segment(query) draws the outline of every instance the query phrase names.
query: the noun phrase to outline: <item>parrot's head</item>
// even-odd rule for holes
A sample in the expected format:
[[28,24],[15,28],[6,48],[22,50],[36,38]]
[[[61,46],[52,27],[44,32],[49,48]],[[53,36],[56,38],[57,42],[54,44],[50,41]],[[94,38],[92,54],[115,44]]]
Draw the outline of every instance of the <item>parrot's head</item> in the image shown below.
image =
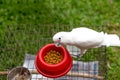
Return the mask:
[[53,37],[53,42],[54,42],[56,46],[60,46],[64,44],[65,37],[67,32],[60,32],[56,33]]

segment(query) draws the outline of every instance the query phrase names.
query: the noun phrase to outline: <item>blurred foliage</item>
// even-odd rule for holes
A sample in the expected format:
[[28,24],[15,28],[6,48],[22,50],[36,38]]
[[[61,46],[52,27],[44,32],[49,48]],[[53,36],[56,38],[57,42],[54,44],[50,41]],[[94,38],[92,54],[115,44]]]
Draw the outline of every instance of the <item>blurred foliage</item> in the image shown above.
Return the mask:
[[[38,48],[39,47],[27,46],[27,47],[23,45],[28,45],[26,41],[34,41],[33,38],[36,38],[35,42],[36,41],[37,41],[42,37],[46,38],[49,36],[50,38],[52,34],[55,33],[54,30],[49,31],[50,29],[49,25],[52,24],[56,24],[56,26],[53,27],[54,29],[63,30],[62,26],[57,28],[57,24],[62,24],[71,26],[70,27],[69,31],[70,30],[74,27],[84,26],[88,26],[88,27],[92,26],[93,29],[97,30],[99,29],[98,26],[103,26],[105,32],[110,33],[115,33],[119,35],[120,37],[120,18],[119,20],[120,12],[120,0],[58,0],[60,1],[56,0],[0,0],[0,46],[5,47],[10,45],[4,43],[8,43],[13,44],[12,47],[16,47],[28,50],[25,52],[31,52],[31,53],[37,50]],[[112,68],[111,67],[108,71],[108,76],[109,80],[119,80],[120,78],[119,73],[120,75],[120,69],[119,67],[120,65],[119,50],[120,52],[119,48],[117,48],[109,47],[108,49],[107,47],[108,59],[108,60]],[[19,26],[22,24],[36,24],[34,25],[41,24],[49,24],[46,30],[51,33],[52,32],[54,33],[50,34],[45,34],[41,36],[41,32],[37,32],[39,33],[39,35],[31,31],[38,31],[36,30],[40,28],[29,28],[29,25],[25,30],[24,26]],[[14,30],[16,30],[15,26],[11,26],[13,25],[17,25],[18,27],[17,29],[21,31],[27,30],[31,32],[29,33],[25,33],[24,31],[21,35],[19,32],[14,32]],[[10,60],[12,64],[13,63],[10,59],[9,62],[6,62],[7,66],[5,68],[8,69],[8,68],[13,67],[17,65],[19,65],[23,62],[21,62],[17,64],[17,60],[15,61],[16,65],[14,65],[10,66],[9,64]],[[11,30],[10,30],[12,34],[8,34],[8,35],[5,33],[8,29],[7,25],[9,25]],[[4,51],[4,49],[2,49],[3,52],[0,52],[0,57],[7,56],[9,55],[3,53]],[[2,64],[2,65],[6,64],[3,62],[7,60],[7,58],[4,58]],[[37,26],[40,27],[41,31],[44,32],[42,26]],[[8,38],[13,39],[12,42],[8,42],[11,40],[7,40]],[[22,42],[15,42],[18,40],[22,40]],[[44,45],[46,41],[42,40]],[[29,45],[37,45],[32,43]],[[14,53],[18,53],[17,49]],[[32,37],[32,32],[35,35],[33,36]],[[0,68],[4,68],[5,67],[0,66]],[[18,35],[19,36],[14,36],[14,34]],[[30,50],[31,47],[34,50]],[[16,55],[12,55],[13,58]],[[20,43],[18,44],[16,46],[16,43]],[[3,40],[5,41],[7,42],[3,42]],[[22,60],[23,58],[19,59]],[[67,28],[69,27],[64,27]],[[4,37],[5,39],[2,38]],[[13,53],[12,51],[11,54]],[[20,52],[19,55],[21,54]]]
[[117,22],[117,23],[120,22],[119,18],[118,17],[120,16],[119,12],[118,12],[120,8],[119,5],[120,2],[119,1],[107,0],[97,0],[99,1],[94,0],[88,1],[90,0],[83,0],[79,1],[75,0],[66,0],[62,1],[54,0],[1,0],[0,3],[0,18],[1,16],[0,23],[1,25],[12,24],[24,24],[28,23],[34,24],[43,23],[48,24],[46,23],[51,23],[55,24],[56,23],[63,24],[80,25],[90,26],[92,25],[96,26],[103,25],[107,24],[108,22],[113,24]]

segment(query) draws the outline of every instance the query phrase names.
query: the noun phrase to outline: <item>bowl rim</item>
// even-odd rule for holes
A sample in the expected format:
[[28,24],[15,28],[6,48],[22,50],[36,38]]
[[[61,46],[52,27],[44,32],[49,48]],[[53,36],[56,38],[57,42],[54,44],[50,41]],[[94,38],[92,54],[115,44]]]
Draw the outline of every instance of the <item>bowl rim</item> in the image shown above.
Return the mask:
[[[51,78],[55,78],[63,76],[66,74],[67,74],[67,72],[71,69],[73,64],[71,55],[70,58],[69,63],[70,63],[67,68],[64,68],[64,70],[58,70],[62,72],[59,74],[53,75],[52,73],[51,75],[46,73],[46,71],[42,71],[42,68],[38,68],[39,63],[38,65],[37,62],[37,58],[35,61],[35,66],[37,71],[44,76]],[[54,72],[57,73],[57,72],[58,71]]]
[[26,69],[29,73],[30,74],[29,77],[30,75],[29,79],[31,79],[32,76],[29,70],[28,69],[28,68],[22,66],[18,66],[14,68],[13,68],[9,71],[7,76],[7,80],[9,80],[9,76],[13,71],[17,69],[22,68]]
[[[66,49],[63,46],[58,47],[61,48],[61,50],[63,50],[63,53],[62,53],[63,55],[62,56],[63,56],[63,58],[61,62],[58,63],[53,65],[53,64],[46,63],[44,60],[43,57],[41,57],[42,56],[42,53],[47,47],[55,46],[55,44],[52,43],[51,44],[46,45],[40,49],[38,53],[39,54],[38,57],[39,57],[39,59],[42,62],[42,65],[45,65],[45,66],[53,68],[54,67],[54,68],[59,66],[66,62],[67,58],[66,56],[67,56],[67,52],[66,52]],[[64,55],[64,56],[63,55]]]

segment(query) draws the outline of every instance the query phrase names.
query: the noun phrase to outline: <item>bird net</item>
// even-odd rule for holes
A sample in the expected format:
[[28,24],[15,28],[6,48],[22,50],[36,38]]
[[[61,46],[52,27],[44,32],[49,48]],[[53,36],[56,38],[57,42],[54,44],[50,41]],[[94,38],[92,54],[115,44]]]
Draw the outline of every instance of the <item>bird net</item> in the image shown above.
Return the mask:
[[[41,24],[37,25],[29,25],[25,24],[23,25],[15,25],[7,26],[5,30],[4,35],[1,42],[0,47],[0,80],[7,80],[7,72],[6,74],[2,74],[2,72],[7,71],[9,72],[12,69],[18,66],[22,66],[26,67],[30,70],[35,70],[34,64],[34,60],[37,53],[39,49],[43,47],[45,45],[51,43],[53,43],[52,38],[55,33],[62,31],[70,31],[74,28],[75,28],[74,26],[62,25],[52,25],[54,24],[45,25]],[[105,80],[107,79],[107,58],[106,47],[104,46],[97,48],[88,49],[86,53],[79,59],[73,56],[73,65],[70,71],[71,74],[66,74],[67,75],[57,78],[48,78],[37,73],[36,75],[34,74],[31,80],[99,80],[99,79],[101,80],[101,78]],[[67,47],[66,47],[69,51],[71,53],[79,53],[79,50],[73,46],[69,46]],[[101,26],[98,26],[94,27],[88,27],[92,29],[93,29],[97,31],[103,31],[103,27]],[[72,74],[75,72],[77,74]],[[82,74],[82,75],[79,74],[83,73]]]

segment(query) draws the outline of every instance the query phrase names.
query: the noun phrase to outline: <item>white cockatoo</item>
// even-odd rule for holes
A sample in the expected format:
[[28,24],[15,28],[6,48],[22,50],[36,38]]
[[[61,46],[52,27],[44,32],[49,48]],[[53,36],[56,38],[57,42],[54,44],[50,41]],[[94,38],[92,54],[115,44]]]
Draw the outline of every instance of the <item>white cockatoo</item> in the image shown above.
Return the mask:
[[81,55],[84,54],[87,49],[92,48],[103,46],[108,46],[106,47],[111,46],[120,46],[120,41],[119,37],[115,34],[109,34],[102,32],[98,32],[94,30],[84,27],[79,27],[81,28],[75,28],[71,30],[73,31],[69,32],[59,32],[54,35],[53,38],[54,43],[58,46],[63,45],[69,45],[78,47],[80,50],[81,51],[79,55],[76,56],[79,56]]

